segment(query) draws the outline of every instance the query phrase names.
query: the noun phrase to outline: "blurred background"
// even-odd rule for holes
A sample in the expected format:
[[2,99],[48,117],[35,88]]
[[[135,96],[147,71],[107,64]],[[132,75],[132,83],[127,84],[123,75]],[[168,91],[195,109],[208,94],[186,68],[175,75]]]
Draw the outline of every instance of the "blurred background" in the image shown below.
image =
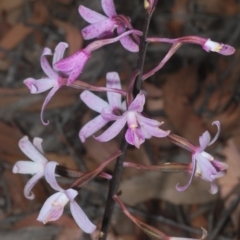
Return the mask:
[[[162,69],[143,84],[147,97],[145,112],[147,116],[164,122],[163,128],[188,139],[194,144],[199,145],[199,136],[208,129],[213,137],[217,128],[212,126],[212,122],[218,119],[221,123],[221,133],[218,141],[207,150],[218,159],[226,162],[229,166],[228,174],[217,181],[220,191],[214,196],[208,192],[210,184],[196,178],[187,191],[179,193],[175,188],[177,183],[183,185],[190,179],[188,174],[166,174],[129,169],[124,171],[121,186],[122,194],[121,199],[129,208],[130,212],[141,220],[172,236],[200,238],[202,226],[209,231],[208,240],[221,240],[240,239],[239,221],[240,201],[239,179],[240,175],[240,78],[240,53],[238,49],[240,37],[240,0],[159,0],[150,25],[149,36],[175,38],[188,35],[195,35],[231,45],[237,49],[234,55],[225,57],[215,53],[207,53],[196,45],[184,44]],[[40,57],[44,47],[54,48],[59,42],[64,41],[70,45],[65,56],[69,56],[89,43],[82,38],[80,30],[88,24],[79,15],[78,6],[83,5],[103,14],[100,0],[0,0],[0,239],[71,240],[80,240],[97,239],[98,231],[91,235],[84,234],[77,226],[72,218],[68,206],[59,221],[44,225],[36,220],[42,204],[53,191],[43,179],[34,187],[35,198],[32,202],[24,197],[23,188],[30,176],[12,174],[12,167],[17,161],[29,159],[19,150],[18,140],[26,134],[31,140],[35,137],[43,137],[43,148],[48,159],[56,161],[69,168],[85,171],[94,169],[119,147],[121,135],[109,142],[101,144],[91,137],[82,145],[78,137],[79,129],[97,114],[88,108],[79,98],[81,91],[64,87],[57,92],[48,105],[44,113],[44,119],[50,119],[50,125],[44,126],[40,120],[40,110],[47,93],[32,95],[23,83],[24,78],[32,77],[38,79],[45,76],[40,65]],[[93,52],[79,79],[98,86],[106,86],[105,75],[110,71],[117,71],[121,77],[123,88],[126,88],[137,61],[138,54],[127,52],[118,42]],[[139,150],[130,146],[125,160],[147,165],[168,162],[191,162],[190,153],[171,144],[169,140],[153,138],[144,143]],[[91,220],[100,228],[109,184],[106,180],[96,178],[81,190],[77,200]],[[146,240],[150,239],[123,214],[116,206],[108,240]],[[114,0],[117,12],[131,17],[133,27],[142,31],[144,19],[143,0]],[[157,65],[169,50],[170,44],[149,44],[144,72],[149,71]],[[62,177],[59,181],[62,187],[67,187],[71,181]],[[114,162],[106,168],[106,172],[112,173]],[[102,98],[106,98],[106,94],[99,94]]]

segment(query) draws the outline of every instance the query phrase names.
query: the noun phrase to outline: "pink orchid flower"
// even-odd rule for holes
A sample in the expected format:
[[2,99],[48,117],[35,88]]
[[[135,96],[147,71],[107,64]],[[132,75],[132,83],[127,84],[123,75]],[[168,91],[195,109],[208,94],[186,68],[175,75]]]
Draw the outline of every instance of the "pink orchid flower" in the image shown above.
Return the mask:
[[119,116],[113,113],[114,112],[109,112],[107,108],[103,108],[101,115],[104,120],[111,121],[115,121],[106,131],[96,138],[99,142],[105,142],[110,140],[113,138],[122,130],[127,122],[128,128],[125,135],[126,140],[129,144],[134,145],[139,148],[142,143],[147,139],[151,138],[152,136],[159,137],[166,137],[171,131],[164,131],[158,127],[164,123],[144,117],[141,113],[143,109],[145,102],[145,96],[143,93],[139,93],[130,105],[123,115]]
[[203,179],[206,181],[210,182],[211,186],[210,193],[215,194],[218,190],[217,186],[212,182],[217,178],[221,177],[226,174],[226,171],[228,167],[228,165],[215,159],[214,158],[213,156],[204,151],[205,149],[216,141],[220,133],[220,122],[218,121],[214,121],[213,124],[217,126],[218,130],[215,136],[211,142],[210,135],[208,131],[205,131],[199,139],[200,145],[201,146],[193,146],[193,145],[189,143],[187,148],[186,149],[191,151],[192,153],[192,163],[191,176],[189,181],[185,186],[181,187],[178,184],[176,187],[178,191],[183,191],[187,189],[191,183],[194,175]]
[[[88,91],[84,91],[80,96],[83,102],[89,107],[95,111],[102,114],[96,117],[85,125],[80,131],[79,136],[82,142],[84,142],[86,138],[90,136],[99,130],[104,126],[110,121],[115,121],[106,131],[96,138],[99,142],[107,142],[113,138],[122,130],[126,123],[128,124],[128,129],[125,135],[126,140],[129,144],[134,145],[139,148],[142,143],[153,136],[160,137],[164,137],[168,135],[169,131],[160,130],[159,126],[163,123],[145,117],[141,115],[145,101],[145,97],[143,93],[138,94],[134,101],[130,105],[126,111],[126,102],[121,103],[121,98],[120,94],[107,92],[109,104],[95,95]],[[115,72],[107,73],[107,87],[115,88],[119,89],[121,88],[119,75]]]
[[[113,0],[101,0],[102,6],[104,12],[108,17],[105,16],[85,7],[81,5],[79,7],[79,13],[83,18],[83,19],[92,24],[82,29],[82,34],[84,39],[89,40],[87,39],[92,39],[98,37],[100,38],[108,35],[112,35],[113,32],[116,28],[119,35],[126,31],[127,27],[129,30],[133,29],[129,18],[123,15],[117,15],[114,5]],[[133,41],[130,36],[123,37],[120,41],[124,48],[132,52],[138,52],[139,50],[138,43],[139,45],[139,39],[137,35],[133,34],[133,36],[136,42]]]
[[26,198],[30,199],[34,199],[34,194],[30,191],[32,191],[32,189],[39,180],[41,178],[44,176],[44,171],[45,167],[48,162],[48,161],[43,155],[43,150],[41,144],[43,139],[39,138],[34,138],[33,140],[33,144],[30,142],[27,136],[24,136],[19,142],[19,146],[22,152],[32,160],[34,162],[26,161],[18,161],[13,167],[13,173],[28,174],[32,174],[33,176],[27,183],[24,188],[24,194]]
[[95,231],[96,227],[95,225],[91,223],[91,222],[83,211],[74,199],[79,193],[75,190],[70,188],[66,190],[62,189],[58,184],[55,177],[55,169],[58,164],[55,162],[50,162],[46,165],[45,172],[45,177],[50,186],[58,192],[49,197],[45,202],[39,213],[37,220],[43,222],[44,224],[50,221],[54,221],[60,218],[63,213],[63,209],[68,202],[70,202],[70,209],[73,217],[77,224],[83,231],[87,233],[91,233]]
[[[96,95],[86,90],[81,93],[80,97],[83,102],[90,108],[99,113],[101,113],[102,109],[104,108],[108,109],[108,112],[111,112],[116,114],[117,115],[121,115],[126,109],[126,102],[121,102],[121,95],[117,93],[109,92],[107,92],[108,103]],[[104,120],[100,114],[96,117],[90,121],[80,130],[79,135],[80,138],[82,142],[84,142],[86,138],[87,138],[99,130],[106,125],[109,121],[110,120]],[[111,72],[107,73],[106,78],[107,82],[106,87],[109,88],[121,89],[121,84],[119,76],[117,72]]]
[[183,36],[185,37],[175,38],[177,39],[161,38],[147,38],[147,42],[162,42],[175,44],[180,43],[180,44],[184,43],[188,43],[197,44],[201,45],[204,50],[208,52],[213,51],[211,52],[216,52],[223,55],[231,55],[235,52],[235,48],[232,47],[232,46],[225,44],[216,42],[209,39],[204,38],[196,36]]
[[[33,78],[28,78],[24,80],[24,84],[29,88],[32,94],[36,94],[44,92],[50,89],[51,89],[44,101],[41,111],[41,120],[44,125],[48,125],[49,121],[45,122],[44,123],[43,117],[43,113],[45,108],[47,104],[59,88],[66,84],[66,79],[58,73],[56,69],[51,67],[46,57],[46,56],[51,55],[52,55],[52,51],[48,48],[44,48],[41,58],[41,66],[47,77],[43,78],[37,80]],[[61,59],[62,59],[66,48],[68,47],[68,43],[61,42],[56,46],[55,51],[53,55],[53,65]]]

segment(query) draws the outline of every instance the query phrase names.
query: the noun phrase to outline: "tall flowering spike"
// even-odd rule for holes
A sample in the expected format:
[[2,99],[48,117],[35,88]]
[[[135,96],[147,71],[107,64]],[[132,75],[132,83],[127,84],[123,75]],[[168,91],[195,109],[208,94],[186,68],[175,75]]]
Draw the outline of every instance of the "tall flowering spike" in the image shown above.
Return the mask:
[[74,219],[78,225],[83,231],[87,233],[91,233],[95,231],[96,227],[95,225],[91,223],[91,222],[83,211],[74,199],[79,194],[76,190],[70,188],[66,190],[62,189],[58,184],[55,177],[55,169],[58,163],[54,162],[49,162],[46,166],[45,171],[45,175],[46,179],[50,186],[58,192],[49,197],[44,204],[38,216],[37,220],[43,222],[44,224],[50,221],[54,221],[60,218],[63,213],[64,206],[70,201],[70,209]]
[[27,183],[24,189],[24,194],[26,198],[30,199],[34,199],[34,194],[32,193],[32,189],[39,180],[41,178],[44,176],[44,171],[45,167],[48,162],[48,160],[43,156],[43,152],[41,144],[43,139],[39,138],[34,138],[33,143],[33,144],[30,142],[27,136],[24,136],[19,142],[19,146],[22,152],[34,162],[26,161],[18,161],[13,167],[13,173],[28,174],[32,174],[33,176]]
[[169,136],[170,140],[176,144],[192,152],[192,163],[190,171],[191,175],[189,182],[185,186],[181,187],[178,185],[176,186],[177,190],[182,191],[186,190],[190,185],[194,175],[201,178],[206,181],[210,182],[211,186],[210,193],[215,194],[218,190],[217,186],[212,182],[217,178],[224,176],[226,173],[228,166],[226,163],[221,162],[217,160],[211,155],[204,151],[206,147],[214,143],[217,139],[219,135],[220,131],[220,121],[216,121],[212,124],[217,126],[218,130],[213,140],[211,141],[209,132],[207,131],[202,134],[199,139],[200,146],[194,146],[186,140],[176,136],[177,135]]
[[186,37],[175,38],[177,39],[159,38],[147,38],[147,41],[150,42],[162,42],[175,44],[178,43],[190,43],[197,44],[201,45],[204,50],[208,52],[213,51],[211,52],[216,52],[223,55],[231,55],[235,52],[235,48],[229,45],[221,43],[216,42],[211,40],[196,36],[184,36]]
[[[105,101],[96,95],[86,90],[87,91],[83,91],[80,95],[81,100],[90,108],[99,113],[104,109],[108,112],[110,113],[114,113],[117,115],[122,115],[123,111],[127,110],[126,109],[126,104],[125,102],[121,103],[121,95],[117,93],[115,93],[107,92],[108,102]],[[99,115],[93,119],[89,122],[80,130],[79,135],[80,138],[82,142],[84,142],[86,138],[90,136],[99,130],[107,124],[110,120],[106,119],[103,119],[101,115]],[[121,85],[119,76],[117,72],[109,72],[106,76],[107,82],[106,87],[111,88],[121,89]]]
[[[44,125],[47,125],[50,121],[44,122],[43,117],[43,113],[45,108],[47,104],[59,88],[65,84],[65,80],[61,75],[56,72],[56,69],[51,67],[46,57],[46,56],[51,55],[52,55],[52,51],[48,48],[44,48],[41,58],[41,66],[47,77],[40,79],[37,80],[33,78],[28,78],[24,80],[24,84],[29,88],[32,94],[36,94],[44,92],[50,89],[51,89],[44,101],[41,111],[41,120]],[[68,47],[68,43],[61,42],[56,46],[55,51],[53,55],[53,64],[63,58],[64,53],[66,48]]]
[[[113,31],[117,29],[118,34],[122,34],[127,28],[131,30],[133,28],[128,17],[121,15],[117,15],[114,5],[113,0],[102,0],[102,6],[103,10],[107,16],[107,17],[81,5],[79,7],[79,13],[90,25],[82,29],[83,38],[87,40],[92,39],[97,37],[100,38],[112,35]],[[137,35],[133,34],[135,41],[134,41],[128,36],[123,37],[120,41],[124,48],[132,52],[139,52],[138,42],[139,44],[139,39]]]

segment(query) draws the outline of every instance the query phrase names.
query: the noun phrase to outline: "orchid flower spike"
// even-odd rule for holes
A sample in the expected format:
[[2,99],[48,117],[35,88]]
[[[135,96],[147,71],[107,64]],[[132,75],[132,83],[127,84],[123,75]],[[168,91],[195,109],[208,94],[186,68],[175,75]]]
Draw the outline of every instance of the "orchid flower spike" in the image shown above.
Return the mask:
[[216,52],[223,55],[231,55],[235,52],[235,48],[229,45],[221,43],[216,42],[211,40],[196,36],[183,36],[185,37],[175,38],[177,39],[161,38],[147,38],[147,42],[162,42],[175,44],[178,43],[188,43],[197,44],[201,45],[204,50],[208,52],[213,51],[211,52]]
[[203,179],[206,181],[210,182],[211,186],[210,192],[211,194],[215,194],[218,190],[217,186],[212,182],[217,178],[224,176],[228,167],[229,166],[225,163],[221,162],[217,160],[211,155],[204,151],[205,149],[216,141],[219,135],[220,131],[220,122],[215,120],[212,124],[217,126],[218,130],[215,136],[211,142],[209,131],[205,131],[199,139],[200,145],[201,146],[194,146],[191,144],[189,144],[192,154],[192,163],[191,176],[189,181],[185,186],[181,187],[177,184],[176,189],[179,191],[183,191],[188,188],[192,181],[194,175]]
[[45,175],[46,179],[50,186],[58,192],[49,197],[44,204],[38,216],[37,220],[43,222],[44,224],[50,221],[54,221],[60,218],[63,213],[64,206],[70,201],[70,209],[73,217],[77,224],[83,231],[87,233],[91,233],[95,231],[96,227],[95,225],[91,223],[91,222],[83,211],[74,199],[78,195],[77,191],[71,188],[66,190],[62,189],[58,184],[55,177],[55,169],[58,163],[54,162],[49,162],[46,166],[45,171]]
[[[90,108],[99,113],[105,108],[106,108],[108,112],[116,113],[114,114],[117,115],[121,116],[123,112],[126,111],[126,102],[121,102],[121,95],[117,93],[109,92],[107,92],[108,103],[96,95],[86,90],[87,91],[83,91],[80,95],[81,100]],[[96,117],[90,121],[81,129],[79,133],[79,137],[83,143],[85,139],[92,135],[106,125],[110,120],[104,120],[100,114]],[[109,88],[121,89],[121,84],[119,76],[117,72],[109,72],[106,76],[106,87]]]
[[[92,39],[97,37],[100,38],[106,37],[113,35],[113,30],[117,29],[118,36],[127,30],[125,29],[133,29],[133,28],[130,22],[130,18],[123,15],[117,15],[114,4],[113,0],[101,0],[103,10],[107,17],[81,5],[79,7],[79,13],[87,22],[91,24],[83,29],[82,28],[82,32],[83,38],[87,40]],[[139,52],[139,37],[135,34],[133,34],[135,41],[132,40],[130,36],[123,37],[120,41],[124,48],[132,52]]]
[[[44,48],[41,58],[41,66],[47,77],[40,79],[37,80],[33,78],[28,78],[24,80],[24,84],[29,88],[32,94],[36,94],[44,92],[50,89],[51,89],[44,101],[41,111],[41,120],[44,125],[48,125],[49,121],[45,122],[44,123],[43,117],[43,113],[45,108],[47,104],[59,88],[66,84],[66,82],[65,78],[60,75],[56,70],[56,68],[52,68],[49,63],[46,57],[48,55],[52,55],[52,51],[48,48]],[[68,44],[64,42],[60,42],[56,47],[53,56],[53,65],[61,59],[62,59],[66,48],[68,47]]]
[[48,160],[43,156],[43,152],[41,144],[43,139],[39,138],[34,138],[33,140],[33,144],[30,142],[27,136],[24,136],[19,142],[19,146],[22,152],[34,162],[26,161],[18,161],[13,167],[13,173],[28,174],[32,174],[33,176],[27,183],[25,187],[24,188],[24,194],[26,198],[30,199],[34,199],[34,194],[30,191],[32,191],[32,189],[39,180],[41,178],[44,176],[44,171],[45,167],[48,162]]

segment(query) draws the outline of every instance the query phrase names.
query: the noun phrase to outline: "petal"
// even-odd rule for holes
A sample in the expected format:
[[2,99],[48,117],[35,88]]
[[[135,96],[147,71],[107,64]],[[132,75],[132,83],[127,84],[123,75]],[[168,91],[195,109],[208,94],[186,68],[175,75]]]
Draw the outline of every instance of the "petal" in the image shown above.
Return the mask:
[[56,180],[55,171],[57,165],[60,165],[56,162],[51,161],[50,163],[49,161],[45,168],[45,176],[46,180],[50,185],[51,187],[57,191],[62,192],[60,191],[64,191],[58,184]]
[[49,123],[49,121],[45,122],[44,123],[43,117],[43,113],[45,109],[46,106],[56,92],[60,87],[61,86],[55,86],[55,87],[51,89],[51,90],[46,97],[42,106],[40,116],[41,120],[44,125],[48,125]]
[[61,42],[56,46],[55,51],[53,55],[53,65],[57,62],[61,60],[63,58],[65,50],[66,50],[67,47],[68,49],[68,44],[64,42]]
[[40,152],[43,154],[44,154],[44,152],[42,148],[42,143],[43,139],[36,137],[33,139],[33,144],[39,151]]
[[39,213],[37,220],[43,222],[44,224],[50,221],[54,221],[58,219],[59,219],[63,212],[64,207],[69,200],[65,194],[61,192],[57,192],[49,197],[45,202]]
[[75,81],[82,72],[84,67],[86,63],[90,57],[90,55],[82,54],[80,56],[79,54],[77,61],[75,63],[74,67],[70,73],[68,79],[67,84],[68,86]]
[[[132,39],[129,35],[124,37],[123,37],[119,40],[124,48],[129,51],[132,52],[137,52],[139,51],[139,47]],[[126,29],[122,26],[118,26],[117,31],[119,35],[122,34],[125,30]]]
[[111,19],[107,19],[90,25],[84,28],[83,28],[81,32],[84,39],[87,40],[95,38],[99,36],[105,32],[112,31],[117,27],[117,24],[115,20]]
[[91,233],[95,231],[96,227],[95,225],[91,223],[91,222],[83,211],[80,207],[75,201],[71,201],[70,204],[70,209],[73,217],[77,224],[83,231],[87,233]]
[[41,93],[46,91],[50,89],[56,85],[58,83],[56,79],[46,78],[44,78],[37,80],[33,78],[28,78],[23,81],[25,85],[29,88],[30,92],[30,93],[35,94]]
[[162,125],[163,123],[164,122],[160,122],[156,120],[147,118],[143,116],[142,115],[137,113],[136,116],[139,123],[141,126],[141,123],[154,127],[158,127]]
[[214,160],[211,161],[212,165],[218,170],[216,171],[223,171],[228,169],[228,164],[224,163],[225,162],[221,162],[219,161],[214,159]]
[[220,122],[219,121],[215,121],[211,124],[214,125],[218,126],[217,127],[217,132],[215,136],[209,144],[208,146],[209,146],[214,143],[217,139],[220,133]]
[[216,184],[214,183],[210,183],[211,187],[209,191],[211,194],[216,194],[218,192],[218,188]]
[[85,143],[85,139],[92,135],[102,128],[103,127],[109,122],[107,121],[105,121],[100,115],[96,117],[83,126],[79,133],[79,137],[83,143],[84,141]]
[[130,111],[142,112],[143,110],[143,109],[145,102],[145,95],[143,93],[139,93],[130,105],[128,109]]
[[106,131],[99,136],[97,137],[95,137],[95,139],[101,142],[106,142],[110,140],[116,136],[123,128],[126,123],[126,118],[124,115],[123,117],[114,122]]
[[202,134],[203,135],[199,137],[200,147],[198,151],[200,152],[204,151],[207,146],[209,145],[210,141],[210,135],[208,131],[206,131]]
[[145,141],[144,135],[141,131],[141,130],[136,128],[134,129],[128,128],[127,132],[126,130],[125,138],[128,143],[132,145],[134,145],[138,148],[139,148],[141,144]]
[[65,190],[64,192],[67,197],[70,201],[74,201],[75,198],[78,194],[79,193],[75,190],[70,188],[70,189]]
[[87,90],[84,90],[80,95],[81,100],[91,109],[99,113],[103,110],[103,108],[109,107],[109,104],[105,101],[103,100],[99,97],[91,92]]
[[166,131],[161,129],[157,127],[153,127],[149,125],[145,124],[142,124],[142,128],[143,126],[145,130],[151,135],[157,137],[167,137],[165,136],[169,135],[170,131]]
[[80,5],[78,9],[79,13],[83,19],[89,23],[95,23],[106,19],[108,18],[99,13],[92,10],[81,5]]
[[24,188],[24,196],[29,199],[31,200],[34,199],[35,196],[34,195],[31,191],[32,191],[32,189],[39,180],[41,178],[44,176],[44,171],[41,171],[37,173],[31,178],[30,179],[26,184]]
[[49,78],[53,79],[57,79],[58,77],[58,75],[53,69],[50,65],[46,57],[46,55],[52,55],[52,51],[48,48],[44,48],[40,61],[41,62],[41,66],[43,70]]
[[[106,76],[106,78],[107,82],[106,87],[109,88],[121,89],[121,85],[120,78],[117,72],[108,72]],[[107,92],[108,101],[110,105],[110,106],[115,107],[121,108],[121,95],[117,93],[111,92]]]
[[179,183],[176,185],[176,189],[179,191],[183,191],[187,189],[190,185],[195,174],[196,168],[196,161],[193,155],[192,160],[192,166],[193,164],[192,169],[191,176],[188,182],[185,186],[181,187],[180,188]]
[[201,170],[201,173],[203,177],[204,178],[208,181],[210,181],[210,182],[214,180],[217,173],[216,169],[214,167],[208,159],[207,159],[199,153],[195,153],[197,154],[194,154],[198,164]]
[[22,152],[27,156],[33,161],[40,164],[45,165],[48,161],[34,146],[29,140],[27,136],[24,136],[19,142],[19,146]]
[[13,173],[26,174],[35,174],[39,172],[39,171],[43,171],[44,170],[44,166],[41,164],[35,162],[25,161],[18,161],[18,163],[17,161],[13,167]]
[[102,0],[101,2],[103,10],[108,17],[112,17],[117,16],[117,15],[114,4],[113,0]]

